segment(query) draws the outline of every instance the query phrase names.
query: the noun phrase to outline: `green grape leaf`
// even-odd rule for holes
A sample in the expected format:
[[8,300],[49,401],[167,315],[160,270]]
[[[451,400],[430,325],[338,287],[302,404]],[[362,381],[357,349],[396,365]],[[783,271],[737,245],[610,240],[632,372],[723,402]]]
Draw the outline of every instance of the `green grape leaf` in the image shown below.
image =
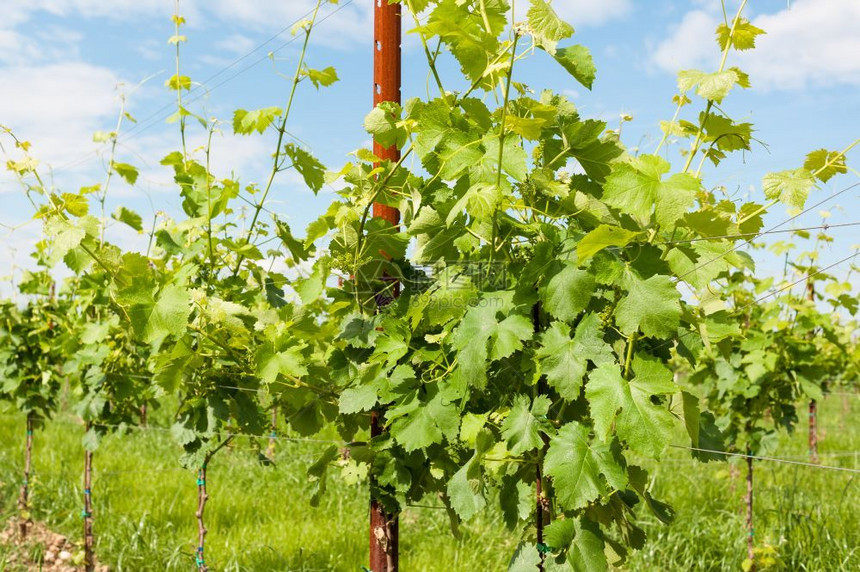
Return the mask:
[[407,133],[405,129],[399,125],[402,111],[401,106],[394,102],[382,102],[375,107],[366,117],[364,123],[365,130],[374,137],[375,141],[384,147],[390,147],[395,146],[399,148],[403,147],[407,140]]
[[47,236],[51,238],[51,249],[48,258],[49,262],[53,265],[60,261],[71,251],[80,245],[82,240],[86,237],[86,232],[84,229],[74,225],[67,221],[60,218],[50,218],[45,225],[45,232]]
[[89,204],[87,199],[83,194],[62,193],[61,197],[63,202],[63,206],[68,213],[76,217],[81,217],[86,215],[89,210]]
[[446,134],[440,145],[439,158],[441,164],[440,177],[444,180],[455,180],[468,169],[484,161],[485,157],[490,161],[497,160],[498,156],[494,157],[482,150],[476,143],[482,139],[478,138],[473,139],[468,135],[460,131],[453,131]]
[[604,191],[604,199],[606,203],[632,216],[643,226],[648,226],[653,212],[658,224],[665,228],[673,229],[676,223],[695,202],[695,197],[701,185],[699,179],[686,173],[679,173],[672,176],[667,180],[662,180],[663,175],[669,172],[670,164],[662,158],[652,155],[643,155],[633,159],[628,163],[617,163],[607,179]]
[[510,356],[516,351],[522,349],[524,341],[531,339],[533,332],[533,325],[529,319],[521,315],[513,314],[500,321],[496,317],[502,306],[502,298],[497,296],[485,296],[480,303],[470,308],[452,336],[452,346],[459,351],[458,357],[460,374],[470,383],[482,388],[486,382],[486,361],[490,357],[495,360]]
[[330,66],[320,70],[305,67],[303,71],[304,74],[318,90],[321,86],[326,87],[331,86],[339,80],[337,73],[334,67]]
[[603,341],[603,336],[599,315],[591,313],[585,316],[577,326],[575,336],[571,340],[570,327],[560,322],[553,322],[541,337],[541,345],[537,350],[535,355],[538,360],[550,386],[556,389],[563,398],[571,403],[580,397],[580,391],[589,361],[597,365],[615,361],[611,347]]
[[509,7],[507,3],[495,0],[485,1],[480,10],[472,10],[460,2],[447,0],[436,3],[425,26],[419,29],[430,36],[437,35],[444,38],[447,47],[460,64],[463,72],[471,81],[480,82],[487,70],[487,64],[495,55],[499,45],[497,38],[509,23]]
[[155,356],[155,368],[153,381],[169,393],[175,393],[179,388],[190,372],[195,370],[201,359],[191,347],[191,342],[188,336],[179,339],[168,352],[161,353]]
[[575,535],[575,525],[574,520],[565,518],[555,520],[544,529],[544,540],[548,547],[554,552],[566,550],[573,540]]
[[513,475],[507,475],[502,478],[502,485],[499,492],[499,502],[503,513],[506,526],[511,531],[515,530],[519,522],[526,520],[532,515],[534,496],[530,485]]
[[171,427],[170,432],[173,439],[178,445],[183,446],[192,443],[197,439],[197,435],[195,431],[188,428],[183,422],[176,422]]
[[478,437],[475,452],[471,459],[460,468],[448,482],[446,490],[451,505],[461,519],[468,520],[483,510],[486,505],[483,476],[481,469],[481,459],[492,444],[492,437],[486,432],[482,432]]
[[311,506],[317,507],[326,489],[328,469],[333,461],[338,458],[339,454],[338,446],[330,445],[308,469],[307,473],[312,485],[312,491]]
[[616,306],[614,315],[621,332],[629,336],[641,330],[644,335],[664,339],[672,337],[679,327],[681,314],[680,294],[670,276],[662,275],[655,275],[645,281],[632,273],[628,273],[624,281],[627,293]]
[[835,151],[829,151],[825,149],[819,149],[808,154],[804,164],[804,168],[815,176],[819,180],[825,183],[837,174],[842,174],[847,173],[847,167],[845,157],[842,153]]
[[674,423],[674,418],[666,408],[653,402],[651,397],[675,393],[677,388],[672,379],[672,373],[655,358],[646,358],[636,354],[632,364],[634,378],[629,381],[622,376],[620,368],[615,364],[605,364],[600,366],[589,375],[585,393],[589,403],[596,433],[600,439],[607,439],[614,424],[617,437],[627,442],[632,450],[653,457],[659,456],[669,441]]
[[191,300],[189,292],[183,287],[169,283],[160,292],[147,318],[144,330],[144,341],[148,343],[167,335],[182,336],[186,331],[191,310],[190,302]]
[[571,37],[574,33],[573,27],[559,18],[552,6],[544,0],[531,0],[531,6],[527,14],[527,23],[528,29],[534,39],[535,43],[551,54],[555,54],[557,45],[560,40]]
[[788,170],[769,174],[763,178],[763,190],[766,197],[770,200],[777,200],[782,203],[802,210],[815,184],[815,180],[812,173],[804,168],[792,170]]
[[502,437],[506,439],[509,445],[509,451],[514,455],[519,455],[525,452],[541,447],[543,443],[540,433],[551,404],[550,398],[542,395],[536,396],[533,403],[527,395],[518,394],[515,398],[511,410],[502,425]]
[[[503,171],[517,181],[521,182],[525,180],[528,174],[528,156],[517,137],[506,137],[504,143],[504,152],[501,156],[502,160],[501,166]],[[478,169],[486,176],[491,177],[491,181],[495,182],[496,176],[499,169],[499,136],[493,135],[484,138],[483,142],[485,150],[484,154],[476,168],[472,168],[473,179]]]
[[338,401],[340,413],[348,415],[372,409],[378,403],[377,387],[370,384],[365,384],[343,390]]
[[567,555],[567,561],[574,572],[604,572],[607,568],[607,560],[604,548],[603,534],[598,524],[586,518],[574,519],[575,527],[575,534]]
[[187,330],[189,317],[191,313],[191,296],[187,289],[175,284],[168,284],[156,296],[152,285],[144,280],[134,281],[127,287],[121,290],[117,299],[125,308],[134,329],[144,343],[151,343],[171,335],[180,338]]
[[586,47],[581,45],[572,46],[558,49],[553,55],[554,59],[578,81],[582,85],[591,91],[597,75],[597,69],[590,50]]
[[509,563],[508,568],[508,572],[535,572],[538,568],[541,562],[541,556],[536,547],[532,544],[522,542],[518,546]]
[[121,206],[116,209],[112,215],[112,218],[127,225],[133,229],[139,232],[143,231],[142,217],[133,211],[126,208],[126,207]]
[[[410,6],[414,13],[418,14],[425,10],[430,3],[430,0],[412,0]],[[333,0],[334,3],[337,3],[338,0]]]
[[596,282],[594,278],[588,271],[579,268],[574,264],[565,264],[561,269],[551,277],[547,283],[540,288],[539,295],[546,311],[557,319],[570,322],[574,321],[587,306],[596,288]]
[[260,134],[264,133],[283,113],[282,109],[278,107],[270,107],[252,111],[248,111],[239,109],[234,112],[233,123],[234,134],[249,135],[256,131]]
[[682,277],[684,281],[698,289],[703,289],[723,272],[729,269],[730,265],[726,253],[731,251],[731,244],[726,241],[718,241],[702,241],[688,246],[681,246],[671,249],[666,256],[669,266],[677,276]]
[[113,324],[109,322],[102,322],[100,323],[91,323],[84,325],[79,335],[81,343],[87,345],[101,342],[105,340],[109,333]]
[[733,48],[740,51],[755,49],[756,37],[767,32],[753,25],[745,18],[741,18],[735,23],[734,32],[730,26],[725,23],[721,23],[717,29],[717,40],[721,50],[726,50],[730,41]]
[[325,184],[325,167],[317,158],[307,151],[292,144],[287,144],[284,148],[284,152],[290,159],[294,168],[303,178],[308,187],[316,194],[322,189]]
[[492,348],[490,354],[491,359],[497,360],[509,357],[515,352],[523,349],[523,342],[532,339],[534,327],[530,320],[524,316],[515,314],[507,317],[499,323],[492,336]]
[[165,81],[165,86],[173,91],[190,90],[191,88],[192,82],[190,77],[182,75],[175,74]]
[[[603,183],[612,170],[612,162],[623,154],[623,149],[609,137],[601,139],[601,135],[607,127],[605,122],[590,119],[585,121],[572,121],[562,129],[567,142],[567,149],[572,157],[576,159],[589,178],[598,183]],[[550,166],[555,163],[556,158],[552,156]]]
[[584,236],[577,244],[577,257],[579,264],[583,264],[603,249],[610,247],[624,247],[643,234],[639,232],[629,231],[620,227],[602,224]]
[[90,427],[85,433],[82,439],[82,445],[84,449],[90,452],[93,452],[97,450],[101,440],[101,437],[95,427]]
[[129,164],[113,162],[111,165],[114,172],[127,182],[130,185],[134,185],[137,181],[139,176],[139,172],[137,168]]
[[591,443],[590,438],[590,428],[575,421],[571,421],[561,428],[556,436],[551,439],[549,448],[544,460],[544,472],[553,479],[553,484],[559,504],[567,510],[578,510],[609,492],[603,478],[614,489],[622,489],[626,484],[627,478],[620,450],[601,443]]
[[752,124],[748,123],[736,123],[731,119],[722,115],[711,113],[706,116],[702,113],[699,118],[703,118],[702,124],[706,133],[706,140],[715,143],[718,149],[725,151],[749,150],[752,133]]
[[450,227],[454,224],[461,213],[465,211],[475,220],[481,220],[490,219],[498,209],[502,199],[501,189],[496,184],[479,182],[471,186],[456,204],[451,209],[445,221],[447,226]]
[[589,378],[586,387],[585,394],[589,404],[596,434],[601,439],[607,439],[614,424],[617,413],[625,405],[629,407],[632,397],[629,391],[629,385],[622,375],[620,368],[617,364],[608,363],[599,366],[589,374]]
[[[301,262],[309,259],[313,251],[308,249],[302,241],[295,238],[289,225],[285,222],[273,216],[273,220],[275,227],[275,233],[289,252],[294,262]],[[321,271],[323,267],[327,268],[326,266],[327,262],[318,263],[314,268],[314,274]]]
[[415,151],[423,160],[432,153],[452,129],[449,123],[451,119],[448,108],[443,101],[434,101],[427,103],[417,103],[412,109],[409,117],[416,121],[414,147]]
[[399,404],[389,409],[386,416],[391,422],[390,434],[409,452],[425,448],[437,443],[442,443],[444,437],[451,441],[456,441],[460,425],[460,413],[458,407],[452,402],[444,398],[443,394],[436,385],[425,385],[426,397],[419,399],[419,388],[415,389]]
[[514,115],[508,115],[505,119],[505,124],[506,128],[521,136],[526,139],[535,141],[541,138],[542,128],[547,124],[547,119],[543,118],[533,118],[521,117]]
[[271,344],[264,344],[259,347],[256,353],[256,371],[264,385],[275,383],[279,375],[289,376],[299,378],[307,375],[308,371],[304,363],[304,359],[298,347],[291,347],[283,351],[276,351]]
[[678,75],[678,88],[684,94],[696,86],[696,93],[704,99],[721,103],[737,83],[743,86],[744,79],[735,69],[719,72],[707,73],[699,70],[682,70]]

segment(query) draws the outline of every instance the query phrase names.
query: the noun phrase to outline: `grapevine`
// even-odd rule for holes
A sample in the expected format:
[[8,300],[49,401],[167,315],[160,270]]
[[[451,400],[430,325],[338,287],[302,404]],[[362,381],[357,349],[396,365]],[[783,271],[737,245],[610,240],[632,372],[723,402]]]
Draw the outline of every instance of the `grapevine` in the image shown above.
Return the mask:
[[[826,221],[811,229],[780,228],[817,206],[821,186],[850,172],[846,159],[858,141],[840,150],[814,149],[799,168],[768,174],[762,182],[765,202],[742,201],[708,182],[730,156],[755,152],[754,127],[725,114],[723,102],[754,81],[733,61],[764,32],[745,18],[746,0],[717,29],[718,68],[680,71],[672,119],[661,123],[661,139],[651,154],[625,146],[620,134],[558,93],[522,82],[534,60],[545,58],[585,90],[599,85],[594,58],[548,0],[530,0],[523,16],[506,0],[406,0],[377,5],[413,23],[429,77],[427,95],[402,101],[377,82],[376,104],[363,121],[374,147],[360,149],[335,173],[289,132],[296,102],[339,81],[335,67],[314,68],[313,42],[326,0],[318,0],[292,31],[301,47],[280,101],[261,109],[237,109],[227,122],[204,116],[189,95],[199,85],[186,72],[187,23],[176,0],[169,42],[176,64],[164,86],[175,99],[176,149],[160,159],[182,203],[181,212],[155,212],[150,220],[125,207],[106,212],[113,181],[137,186],[141,171],[119,159],[124,128],[134,121],[122,96],[114,130],[96,135],[108,148],[103,181],[73,192],[54,187],[26,143],[3,127],[15,150],[2,148],[45,233],[32,254],[38,267],[14,284],[24,301],[0,301],[0,398],[25,415],[26,440],[18,518],[21,537],[29,530],[33,434],[60,411],[73,411],[82,424],[84,568],[95,570],[95,454],[103,437],[147,425],[146,412],[165,408],[187,487],[196,481],[195,532],[186,530],[197,570],[210,570],[207,503],[214,501],[211,469],[239,439],[247,439],[262,463],[274,467],[279,430],[305,438],[336,431],[338,438],[308,468],[311,506],[320,502],[332,472],[364,485],[371,502],[371,567],[398,569],[399,516],[409,506],[439,498],[453,530],[483,514],[500,514],[512,538],[509,571],[601,570],[622,567],[647,541],[642,521],[652,518],[670,527],[676,512],[654,489],[655,472],[671,446],[686,448],[701,462],[746,459],[747,570],[761,561],[754,533],[754,460],[775,455],[780,436],[799,425],[798,405],[809,406],[810,463],[819,463],[816,404],[834,390],[856,390],[858,297],[833,269],[820,256],[832,239]],[[314,193],[337,187],[326,210],[301,235],[270,208],[288,171]],[[271,164],[260,184],[211,161],[223,133],[272,139]],[[763,276],[746,247],[785,258],[783,277]],[[120,225],[148,238],[146,251],[125,250],[112,236]],[[792,208],[793,217],[768,230],[764,218]],[[784,241],[766,241],[776,231],[788,234]],[[206,140],[198,149],[189,145],[192,135]]]

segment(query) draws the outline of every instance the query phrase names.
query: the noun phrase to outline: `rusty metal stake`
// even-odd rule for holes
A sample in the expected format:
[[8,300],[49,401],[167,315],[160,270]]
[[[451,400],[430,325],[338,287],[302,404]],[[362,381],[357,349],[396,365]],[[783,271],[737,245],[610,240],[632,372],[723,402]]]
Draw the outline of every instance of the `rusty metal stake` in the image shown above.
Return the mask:
[[[394,102],[399,104],[401,100],[401,3],[389,4],[387,0],[374,0],[374,70],[373,101],[374,107],[383,102]],[[399,568],[399,524],[397,515],[388,514],[373,493],[375,487],[372,483],[370,505],[369,555],[369,567],[372,572],[396,572]],[[394,226],[400,225],[400,214],[397,208],[379,203],[373,203],[373,216],[384,220]],[[381,159],[396,162],[401,158],[397,146],[385,147],[374,141],[374,154]],[[371,437],[380,436],[384,429],[380,421],[380,412],[374,411],[371,415]],[[394,294],[398,293],[395,287]]]

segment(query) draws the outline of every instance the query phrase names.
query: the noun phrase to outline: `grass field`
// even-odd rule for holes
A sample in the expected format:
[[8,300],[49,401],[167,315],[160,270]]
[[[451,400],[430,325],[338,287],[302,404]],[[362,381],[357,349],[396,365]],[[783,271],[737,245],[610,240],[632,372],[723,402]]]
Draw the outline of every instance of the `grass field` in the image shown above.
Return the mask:
[[[278,443],[276,467],[260,465],[246,438],[214,460],[208,481],[211,499],[207,509],[208,537],[207,560],[215,570],[246,571],[359,571],[367,558],[366,497],[364,489],[333,479],[320,507],[311,509],[305,468],[325,444],[308,442]],[[193,568],[196,496],[195,474],[177,469],[177,451],[166,432],[151,430],[106,439],[96,454],[94,490],[98,558],[116,571],[188,570]],[[761,461],[756,463],[756,540],[759,546],[768,545],[786,570],[860,570],[860,484],[855,474]],[[728,463],[699,464],[684,451],[670,448],[663,462],[652,467],[657,493],[677,509],[676,523],[667,527],[643,515],[650,541],[627,565],[629,570],[739,570],[745,555],[746,535],[742,510],[743,473],[733,478]],[[460,540],[452,538],[444,510],[414,506],[403,513],[401,528],[401,564],[403,571],[504,570],[516,540],[506,532],[499,515],[488,514],[464,526]],[[75,540],[80,539],[82,429],[66,416],[36,434],[34,460],[33,517]],[[855,421],[860,409],[860,397],[832,397],[821,404],[822,464],[860,469],[860,429]],[[0,415],[0,514],[5,522],[14,515],[23,451],[23,417],[13,414]],[[785,440],[777,456],[805,459],[805,425]],[[6,564],[0,547],[0,570],[14,570]]]

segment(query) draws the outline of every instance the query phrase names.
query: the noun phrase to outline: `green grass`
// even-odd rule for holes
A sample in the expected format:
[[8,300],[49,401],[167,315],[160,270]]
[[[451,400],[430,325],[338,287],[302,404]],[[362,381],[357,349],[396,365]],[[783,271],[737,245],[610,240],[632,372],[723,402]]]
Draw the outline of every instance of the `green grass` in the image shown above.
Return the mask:
[[[217,570],[243,571],[332,570],[357,572],[366,561],[367,527],[366,492],[334,478],[319,508],[311,508],[305,468],[324,444],[279,442],[276,467],[260,465],[246,438],[219,455],[210,467],[209,486],[207,561]],[[178,452],[165,432],[149,431],[107,438],[96,453],[94,491],[98,558],[116,570],[188,570],[193,568],[196,496],[195,474],[177,469]],[[860,493],[856,475],[821,469],[756,462],[756,542],[774,547],[786,570],[860,570]],[[669,527],[643,516],[650,542],[626,566],[631,570],[739,570],[746,553],[742,496],[744,491],[743,468],[733,482],[727,463],[699,464],[681,450],[670,449],[663,462],[652,466],[657,494],[677,509],[677,521]],[[463,527],[461,540],[452,538],[444,510],[409,507],[401,518],[401,561],[403,570],[503,570],[516,542],[496,514],[488,514]],[[58,532],[80,539],[82,428],[65,418],[36,433],[34,460],[33,514]],[[844,413],[841,398],[832,396],[822,404],[822,463],[860,469],[860,456],[831,456],[826,453],[860,450],[860,432],[854,420],[860,409],[860,397],[850,397],[851,411]],[[14,515],[23,452],[23,417],[14,415],[0,415],[0,516],[5,520]],[[794,436],[786,437],[778,455],[803,458],[805,451],[805,425]]]
[[[210,467],[207,482],[210,499],[205,513],[208,530],[206,558],[215,570],[359,571],[366,562],[367,528],[367,503],[364,489],[332,479],[319,508],[309,507],[310,487],[304,470],[327,444],[278,442],[276,467],[261,465],[246,439],[240,439],[234,448],[219,453]],[[196,473],[177,469],[178,450],[165,432],[147,431],[106,438],[95,455],[94,495],[98,559],[116,570],[192,570],[196,538]],[[499,517],[490,516],[464,527],[461,541],[452,539],[445,510],[410,507],[401,518],[402,564],[405,570],[501,569],[515,546],[514,540],[498,533],[505,529]],[[57,531],[77,539],[81,537],[82,428],[64,419],[36,434],[34,461],[33,516]],[[22,463],[23,417],[0,417],[0,475],[3,519],[13,516]]]
[[[860,571],[860,474],[756,460],[754,469],[755,491],[754,525],[756,546],[771,546],[783,565],[772,569],[796,571]],[[651,464],[657,497],[669,501],[677,511],[676,522],[667,527],[650,518],[646,519],[649,542],[629,563],[630,570],[740,570],[746,554],[745,506],[744,502],[746,466],[744,458],[733,460],[738,470],[733,478],[728,463],[699,463],[686,456],[684,451],[670,449],[661,464]],[[847,397],[831,396],[822,403],[819,423],[821,464],[860,470],[860,428],[856,421],[860,408],[860,395]],[[785,435],[775,456],[806,462],[808,426],[803,422],[793,435]]]

